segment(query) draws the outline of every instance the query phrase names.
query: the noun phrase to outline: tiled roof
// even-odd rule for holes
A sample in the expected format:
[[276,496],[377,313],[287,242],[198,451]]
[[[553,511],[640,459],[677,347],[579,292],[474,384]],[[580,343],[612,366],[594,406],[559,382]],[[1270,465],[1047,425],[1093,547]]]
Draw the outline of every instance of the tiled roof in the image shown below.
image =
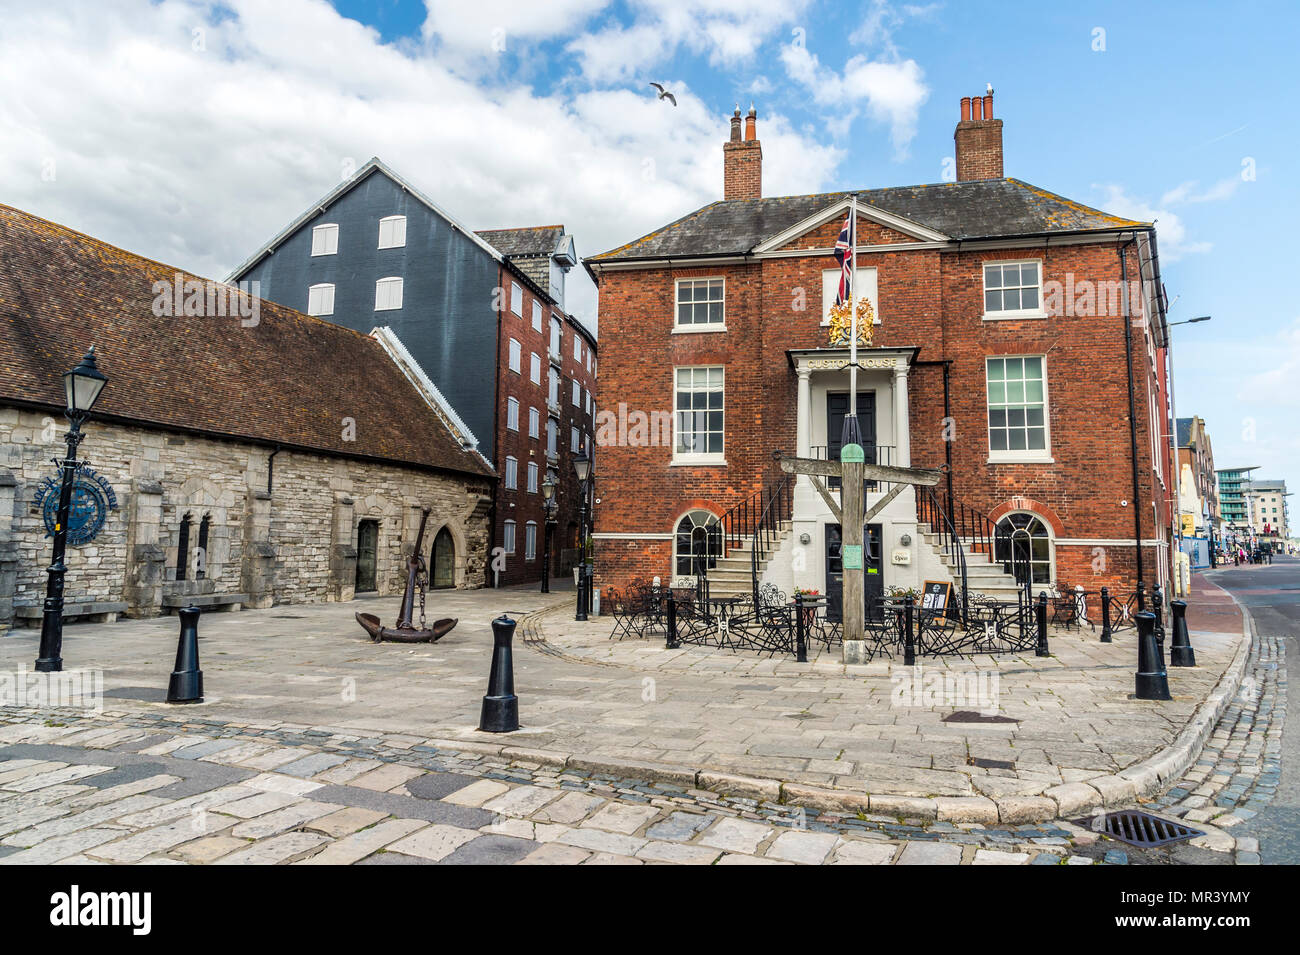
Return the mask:
[[[256,324],[245,327],[242,318],[154,315],[154,282],[207,281],[10,207],[0,205],[0,399],[63,408],[62,373],[76,365],[91,344],[109,381],[94,414],[213,435],[479,475],[492,473],[479,455],[464,448],[375,339],[262,299]],[[355,421],[355,440],[344,440],[346,418]]]
[[564,234],[564,225],[545,226],[511,229],[483,230],[476,232],[477,236],[493,247],[524,273],[543,290],[548,289],[550,280],[550,258]]
[[[863,190],[857,193],[859,202],[959,240],[1110,230],[1146,226],[1142,223],[1104,213],[1016,179],[996,179]],[[824,194],[715,202],[633,242],[587,260],[593,263],[642,258],[741,254],[852,195],[846,191]]]

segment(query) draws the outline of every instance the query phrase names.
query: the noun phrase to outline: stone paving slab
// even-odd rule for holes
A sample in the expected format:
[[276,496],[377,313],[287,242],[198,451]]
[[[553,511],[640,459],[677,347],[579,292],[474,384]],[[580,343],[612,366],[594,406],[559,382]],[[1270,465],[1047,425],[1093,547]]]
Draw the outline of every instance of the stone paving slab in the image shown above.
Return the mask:
[[[1053,822],[1008,819],[1006,811],[973,819],[949,799],[825,789],[832,802],[811,798],[814,789],[747,777],[718,793],[700,785],[710,774],[670,767],[660,778],[638,774],[637,746],[625,757],[558,758],[509,738],[459,740],[443,727],[436,737],[360,726],[334,706],[328,721],[313,725],[298,708],[230,719],[205,707],[133,707],[101,713],[0,710],[0,775],[24,791],[0,787],[0,828],[35,846],[0,846],[0,864],[132,862],[146,864],[293,864],[298,862],[380,864],[564,863],[569,864],[1125,864],[1142,862],[1251,863],[1258,855],[1258,841],[1231,834],[1276,787],[1273,761],[1285,706],[1285,670],[1278,667],[1278,641],[1264,637],[1241,649],[1250,692],[1222,699],[1221,718],[1200,729],[1207,744],[1200,759],[1154,782],[1166,790],[1145,805],[1170,817],[1211,811],[1205,837],[1161,851],[1133,850],[1065,820]],[[754,725],[781,727],[807,749],[827,745],[847,690],[828,693],[823,685],[793,717],[772,716]],[[883,710],[854,717],[845,730],[902,729],[895,715]],[[968,737],[991,745],[1008,739],[1005,724],[967,724],[956,731],[962,738],[989,725],[994,735]],[[946,734],[938,712],[916,713],[915,737]],[[691,730],[686,722],[663,726],[677,754]],[[1140,726],[1145,716],[1120,705],[1110,722]],[[1125,783],[1113,796],[1131,800],[1145,781],[1108,776]],[[368,776],[391,791],[332,781],[344,766],[347,781]],[[1070,778],[1057,798],[1081,800],[1080,817],[1090,809]],[[1075,743],[1080,740],[1060,731],[1044,734],[1041,743]],[[759,693],[773,693],[781,678],[768,673]],[[989,767],[990,778],[1014,779],[1012,771]],[[564,695],[588,684],[568,675]],[[626,727],[639,742],[647,729],[633,721]],[[746,715],[736,705],[726,708],[732,722]]]
[[[294,747],[304,760],[320,752],[347,755],[363,747],[380,762],[447,779],[426,791],[431,798],[336,785],[280,774],[263,774],[225,785],[191,760],[175,760],[179,770],[207,774],[209,790],[183,798],[159,799],[174,777],[164,775],[92,792],[92,803],[86,788],[57,783],[14,796],[19,813],[39,812],[41,820],[19,828],[21,842],[43,837],[30,848],[4,847],[0,863],[281,864],[840,864],[1078,864],[1097,862],[1114,853],[1105,839],[1067,823],[995,827],[974,823],[908,821],[885,815],[841,816],[762,800],[727,796],[661,781],[640,780],[442,749],[428,742],[333,734],[307,727],[247,727],[205,720],[208,733],[241,743],[224,751],[236,758],[252,738]],[[63,717],[71,736],[80,722],[136,725],[143,732],[165,727],[182,736],[191,726],[144,716]],[[95,765],[94,739],[78,737],[88,748],[65,748],[27,723],[47,755],[64,755],[61,766]],[[1233,836],[1209,825],[1202,847],[1183,847],[1183,861],[1207,861],[1185,854],[1202,851],[1217,861],[1233,860]],[[22,734],[7,733],[16,742],[0,748],[0,768],[24,760]],[[338,763],[317,760],[322,776]],[[1237,852],[1249,862],[1249,842]],[[143,763],[159,757],[133,755]]]
[[[520,591],[464,591],[439,594],[440,610],[462,621],[450,635],[432,646],[372,645],[352,619],[356,603],[297,606],[291,622],[268,610],[203,616],[200,648],[222,648],[202,655],[209,698],[195,712],[226,721],[324,727],[362,739],[403,734],[411,747],[433,738],[463,745],[494,744],[475,729],[491,651],[489,621],[505,609],[521,620],[515,671],[524,727],[501,743],[542,762],[615,773],[655,765],[656,777],[697,785],[700,772],[827,790],[845,789],[885,796],[1008,798],[1048,795],[1064,784],[1085,783],[1107,798],[1106,784],[1090,782],[1137,767],[1175,742],[1232,664],[1243,641],[1241,634],[1195,633],[1199,667],[1170,674],[1175,700],[1157,705],[1130,700],[1136,654],[1130,630],[1103,645],[1090,630],[1052,633],[1050,659],[1027,655],[923,660],[919,672],[886,661],[847,667],[825,653],[812,663],[690,647],[668,652],[657,641],[609,641],[610,618],[574,623],[565,599]],[[165,684],[170,663],[156,646],[174,639],[174,619],[69,626],[63,654],[69,665],[103,668],[106,688]],[[216,739],[198,722],[192,732],[139,749],[140,754],[218,765],[225,746],[243,768],[303,775],[346,754],[305,757],[293,748]],[[947,718],[964,709],[955,679],[997,678],[997,712],[1015,723],[953,722]],[[408,769],[380,765],[325,781],[390,792],[419,778]],[[26,662],[37,638],[22,631],[0,640],[0,667]],[[910,676],[920,691],[928,680],[939,680],[941,695],[905,697],[897,689]],[[166,709],[165,704],[122,699],[113,704],[140,713]],[[382,617],[396,599],[363,602]],[[355,702],[339,690],[347,679],[355,686]]]

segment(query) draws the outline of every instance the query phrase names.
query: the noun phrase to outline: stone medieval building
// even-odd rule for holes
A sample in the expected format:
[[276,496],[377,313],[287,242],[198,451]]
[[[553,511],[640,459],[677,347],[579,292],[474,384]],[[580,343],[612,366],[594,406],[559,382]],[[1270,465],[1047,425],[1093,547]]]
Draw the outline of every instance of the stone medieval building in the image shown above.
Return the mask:
[[0,628],[39,621],[50,555],[49,516],[35,507],[53,497],[42,489],[64,451],[63,374],[93,345],[108,384],[86,425],[79,455],[93,470],[68,522],[71,530],[94,538],[68,548],[67,616],[97,619],[155,615],[192,603],[213,609],[351,599],[355,593],[401,594],[423,508],[431,511],[421,548],[434,587],[483,586],[494,471],[460,431],[459,421],[389,328],[366,335],[257,298],[228,285],[203,280],[15,209],[0,206]]

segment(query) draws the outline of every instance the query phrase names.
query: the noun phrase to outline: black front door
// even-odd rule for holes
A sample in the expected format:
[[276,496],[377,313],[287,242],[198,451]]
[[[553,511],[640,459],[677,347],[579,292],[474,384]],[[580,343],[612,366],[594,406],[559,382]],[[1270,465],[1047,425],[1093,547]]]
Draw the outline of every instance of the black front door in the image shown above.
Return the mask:
[[[843,593],[842,538],[840,524],[826,524],[825,528],[827,620],[833,622],[841,622]],[[864,527],[864,592],[867,620],[878,618],[879,599],[883,594],[883,583],[881,549],[881,524],[871,524]]]
[[374,520],[362,520],[358,526],[357,554],[355,592],[372,592],[376,590],[376,564],[378,536],[378,522]]
[[[827,394],[827,460],[834,461],[840,460],[843,426],[849,411],[849,392],[833,392]],[[875,392],[865,392],[859,391],[857,399],[857,415],[866,464],[876,464]],[[831,478],[830,486],[839,487],[839,478]]]

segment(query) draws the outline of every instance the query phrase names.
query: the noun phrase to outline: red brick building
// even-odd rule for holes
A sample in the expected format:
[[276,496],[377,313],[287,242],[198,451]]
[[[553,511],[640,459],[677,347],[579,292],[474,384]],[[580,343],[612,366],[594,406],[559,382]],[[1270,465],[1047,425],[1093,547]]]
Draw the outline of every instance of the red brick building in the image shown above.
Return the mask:
[[483,231],[476,234],[502,253],[500,288],[509,296],[500,312],[495,448],[501,478],[494,510],[494,540],[507,559],[489,578],[502,585],[538,580],[545,551],[546,517],[541,486],[548,478],[556,485],[556,506],[551,543],[551,576],[570,573],[577,563],[580,531],[580,490],[571,458],[591,447],[595,412],[596,339],[578,320],[564,311],[564,277],[557,263],[577,263],[573,242],[562,225]]
[[[1168,460],[1164,301],[1153,226],[1107,214],[1003,174],[1001,120],[992,118],[992,95],[964,99],[955,135],[957,182],[858,191],[858,287],[874,309],[871,344],[858,350],[858,415],[869,462],[951,469],[951,498],[945,481],[932,496],[909,488],[892,501],[868,528],[868,593],[949,577],[930,530],[947,520],[965,542],[972,590],[996,594],[1015,586],[981,541],[991,533],[1014,535],[1037,590],[1056,585],[1133,589],[1140,573],[1147,586],[1168,580]],[[777,538],[759,566],[763,580],[835,593],[840,573],[838,524],[805,477],[786,484],[773,452],[836,459],[848,398],[848,343],[828,321],[840,270],[832,250],[852,202],[849,192],[768,198],[761,194],[762,150],[753,109],[743,123],[738,109],[724,151],[724,198],[588,262],[598,277],[603,338],[602,409],[597,421],[596,585],[619,587],[635,577],[690,578],[704,568],[714,590],[749,591],[748,537],[756,510],[779,517]],[[887,489],[869,488],[868,507]]]

